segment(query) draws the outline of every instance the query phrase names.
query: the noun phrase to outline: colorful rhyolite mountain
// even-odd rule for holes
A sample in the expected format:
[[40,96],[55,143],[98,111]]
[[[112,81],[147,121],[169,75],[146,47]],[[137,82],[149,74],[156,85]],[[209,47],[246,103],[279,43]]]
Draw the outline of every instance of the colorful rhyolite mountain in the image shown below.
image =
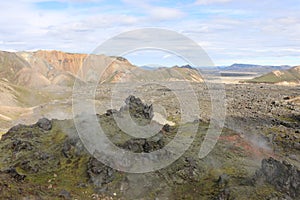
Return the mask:
[[[203,80],[197,70],[177,67],[169,68],[161,68],[150,72],[133,65],[127,60],[121,57],[111,57],[103,55],[93,55],[68,53],[57,51],[44,51],[40,50],[35,52],[18,52],[16,53],[0,51],[0,78],[14,84],[34,88],[39,88],[51,85],[69,86],[73,85],[75,79],[78,78],[83,81],[100,80],[100,82],[136,81],[154,80],[165,81],[180,81],[185,80],[189,81],[202,82]],[[90,73],[94,70],[99,73],[100,77],[95,77],[95,73]]]

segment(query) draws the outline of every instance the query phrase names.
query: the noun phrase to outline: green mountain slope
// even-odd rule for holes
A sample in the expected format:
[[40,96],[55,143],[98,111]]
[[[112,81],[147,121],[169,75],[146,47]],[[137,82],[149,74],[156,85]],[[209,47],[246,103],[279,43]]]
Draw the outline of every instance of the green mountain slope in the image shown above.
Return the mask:
[[287,70],[277,70],[272,72],[250,80],[249,80],[245,82],[252,83],[261,83],[280,84],[300,84],[300,66],[297,66]]

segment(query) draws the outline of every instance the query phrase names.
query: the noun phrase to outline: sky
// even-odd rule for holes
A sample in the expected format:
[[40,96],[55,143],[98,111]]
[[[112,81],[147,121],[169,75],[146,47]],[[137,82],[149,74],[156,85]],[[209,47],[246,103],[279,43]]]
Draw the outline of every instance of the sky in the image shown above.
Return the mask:
[[[54,49],[74,53],[91,53],[101,44],[107,40],[119,34],[136,29],[153,27],[166,29],[175,31],[191,39],[201,46],[217,66],[223,66],[235,63],[243,63],[267,65],[300,65],[300,1],[296,0],[190,0],[183,1],[173,0],[78,0],[13,0],[0,2],[1,11],[0,26],[0,50],[11,51],[33,51],[41,49],[50,50]],[[133,52],[124,56],[134,64],[141,65],[155,64],[168,66],[186,64],[184,60],[170,53],[156,50],[151,51],[146,50]]]

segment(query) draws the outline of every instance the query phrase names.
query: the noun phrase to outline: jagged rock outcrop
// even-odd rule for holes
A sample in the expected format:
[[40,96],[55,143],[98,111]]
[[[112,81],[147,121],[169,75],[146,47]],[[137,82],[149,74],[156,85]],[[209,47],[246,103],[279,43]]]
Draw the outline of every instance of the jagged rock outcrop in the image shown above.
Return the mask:
[[276,187],[276,189],[287,194],[288,195],[293,198],[299,198],[300,196],[300,171],[297,167],[290,164],[285,161],[281,162],[271,157],[267,159],[263,159],[262,162],[261,169],[256,172],[255,176],[255,180],[259,182],[260,181],[266,182]]
[[[129,111],[129,112],[131,116],[130,117],[135,120],[138,120],[139,124],[148,124],[154,116],[153,107],[152,105],[148,105],[144,103],[143,103],[141,99],[132,95],[131,95],[127,97],[125,101],[125,105],[121,107],[119,111],[114,109],[107,110],[106,115],[107,116],[116,115],[119,117],[123,115],[125,111]],[[119,145],[120,147],[131,151],[136,153],[140,153],[142,152],[147,153],[160,149],[164,146],[164,143],[162,131],[166,131],[166,132],[170,131],[170,127],[169,125],[165,125],[159,133],[152,137],[145,139],[133,138],[126,141],[122,144]]]
[[104,185],[109,183],[113,181],[116,175],[116,170],[113,169],[105,165],[96,159],[94,158],[90,158],[87,167],[87,173],[89,177],[90,182],[94,184],[95,186],[99,187],[103,187]]
[[140,98],[136,98],[135,96],[131,95],[125,100],[126,105],[121,108],[121,112],[123,110],[129,109],[130,114],[137,118],[143,118],[151,120],[154,115],[153,111],[153,107],[152,105],[148,105],[143,103]]

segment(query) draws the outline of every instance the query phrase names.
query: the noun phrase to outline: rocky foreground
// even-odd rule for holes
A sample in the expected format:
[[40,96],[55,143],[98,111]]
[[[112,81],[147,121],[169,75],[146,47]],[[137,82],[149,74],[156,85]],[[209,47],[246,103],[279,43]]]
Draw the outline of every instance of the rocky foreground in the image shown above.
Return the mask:
[[[2,199],[214,199],[218,200],[233,199],[299,199],[300,183],[300,172],[297,166],[286,161],[281,161],[283,155],[271,149],[259,147],[248,138],[237,132],[227,128],[223,132],[213,151],[204,159],[198,159],[199,148],[208,127],[206,122],[199,120],[192,122],[199,124],[198,134],[188,151],[175,162],[166,168],[158,171],[142,174],[133,174],[120,172],[105,165],[95,159],[87,152],[78,136],[72,120],[49,120],[44,118],[32,125],[17,125],[4,134],[0,142],[0,195]],[[142,152],[148,153],[159,149],[172,140],[177,131],[179,124],[173,126],[165,125],[157,135],[147,139],[139,139],[131,138],[119,129],[113,118],[114,114],[121,115],[125,107],[119,110],[110,110],[102,115],[98,115],[99,122],[112,142],[121,148],[138,153]],[[129,109],[131,116],[145,124],[152,116],[152,108],[144,104],[137,98],[130,97],[126,101],[125,109]],[[189,127],[189,123],[183,125]],[[287,137],[281,140],[289,140]]]

